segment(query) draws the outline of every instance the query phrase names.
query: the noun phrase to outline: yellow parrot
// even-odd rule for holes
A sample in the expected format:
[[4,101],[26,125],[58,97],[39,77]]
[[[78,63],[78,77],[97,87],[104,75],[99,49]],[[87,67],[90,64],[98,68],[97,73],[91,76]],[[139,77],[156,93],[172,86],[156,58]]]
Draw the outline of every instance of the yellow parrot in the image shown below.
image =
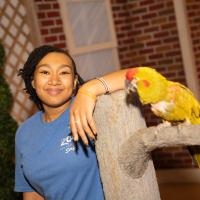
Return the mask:
[[[150,67],[137,67],[131,69],[127,71],[126,76],[126,82],[128,90],[136,91],[142,104],[150,104],[152,112],[157,116],[162,118],[164,120],[170,122],[184,122],[188,124],[200,124],[200,104],[195,98],[191,91],[185,86],[177,82],[170,81],[168,80],[154,69]],[[188,148],[197,163],[197,164],[200,169],[200,152],[198,147],[190,147]]]

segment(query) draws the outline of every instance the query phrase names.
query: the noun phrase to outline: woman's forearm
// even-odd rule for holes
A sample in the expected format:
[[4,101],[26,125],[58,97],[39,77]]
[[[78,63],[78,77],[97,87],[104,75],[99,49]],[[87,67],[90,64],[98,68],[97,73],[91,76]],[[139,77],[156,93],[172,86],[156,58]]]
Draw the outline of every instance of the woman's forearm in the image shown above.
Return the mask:
[[[127,69],[123,69],[125,70],[121,70],[102,76],[104,80],[105,80],[107,85],[109,89],[109,92],[113,92],[118,90],[126,88],[125,87],[125,75],[127,71]],[[82,87],[88,91],[96,95],[97,96],[104,94],[106,91],[104,85],[101,83],[102,82],[96,79],[94,79],[84,84]]]
[[24,192],[23,195],[23,200],[44,200],[44,198],[37,193],[35,192]]

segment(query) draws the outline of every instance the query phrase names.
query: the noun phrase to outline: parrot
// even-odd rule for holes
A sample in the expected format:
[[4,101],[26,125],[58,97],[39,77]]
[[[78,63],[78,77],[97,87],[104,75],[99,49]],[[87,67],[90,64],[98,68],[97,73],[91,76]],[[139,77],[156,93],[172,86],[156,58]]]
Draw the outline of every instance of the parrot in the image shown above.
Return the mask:
[[[166,122],[170,124],[175,123],[175,124],[179,123],[192,124],[200,124],[200,105],[199,103],[189,88],[178,82],[171,81],[167,79],[161,74],[152,67],[145,67],[141,66],[143,67],[138,67],[132,68],[126,72],[126,86],[129,91],[135,92],[138,94],[140,101],[144,106],[148,104],[151,106],[151,110],[154,114],[162,119]],[[188,149],[193,158],[196,162],[200,169],[200,146],[194,146],[192,147],[188,147]]]

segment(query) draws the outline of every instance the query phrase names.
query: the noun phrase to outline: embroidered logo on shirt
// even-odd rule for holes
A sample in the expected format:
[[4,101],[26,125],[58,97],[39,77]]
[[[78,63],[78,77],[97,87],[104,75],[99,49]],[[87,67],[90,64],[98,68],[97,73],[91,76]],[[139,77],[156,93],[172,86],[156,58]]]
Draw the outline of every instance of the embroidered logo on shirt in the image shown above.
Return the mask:
[[68,137],[64,137],[61,141],[61,145],[60,143],[61,151],[62,149],[65,153],[69,153],[71,151],[75,151],[75,147],[72,136],[66,136]]

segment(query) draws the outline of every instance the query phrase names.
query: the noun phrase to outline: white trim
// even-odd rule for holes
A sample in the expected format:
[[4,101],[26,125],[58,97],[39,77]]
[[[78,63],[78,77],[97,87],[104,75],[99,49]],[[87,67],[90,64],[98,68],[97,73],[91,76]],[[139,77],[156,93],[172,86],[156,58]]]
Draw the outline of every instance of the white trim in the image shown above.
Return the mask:
[[26,6],[27,16],[26,14],[28,24],[30,28],[32,33],[34,33],[34,35],[32,34],[30,34],[34,45],[37,46],[41,45],[42,43],[42,39],[40,31],[39,24],[36,12],[36,8],[34,3],[33,0],[28,0],[30,1],[24,0],[23,1],[25,8]]
[[88,53],[92,52],[97,51],[108,49],[112,49],[116,47],[115,43],[114,45],[113,42],[109,42],[111,43],[105,43],[97,44],[89,46],[80,47],[80,48],[71,49],[71,53],[72,55],[76,55],[81,54]]
[[156,170],[156,174],[157,178],[159,184],[172,183],[200,183],[200,169],[194,168],[190,168],[192,169],[170,169]]
[[179,37],[182,55],[183,62],[186,79],[187,84],[189,88],[193,91],[194,95],[199,99],[200,99],[200,90],[199,81],[197,75],[197,70],[195,62],[194,52],[192,42],[191,36],[190,29],[188,22],[186,7],[186,3],[185,0],[173,0],[176,17],[177,24]]
[[67,39],[66,43],[67,42],[68,49],[71,55],[73,47],[73,38],[69,22],[66,10],[65,8],[66,4],[65,0],[60,0],[58,1],[60,5],[61,15],[63,22],[64,31]]
[[112,40],[112,41],[116,47],[118,46],[117,41],[116,35],[115,32],[114,21],[113,16],[111,10],[112,12],[111,2],[107,0],[105,0],[106,8],[108,15],[108,19],[110,27],[111,34]]

